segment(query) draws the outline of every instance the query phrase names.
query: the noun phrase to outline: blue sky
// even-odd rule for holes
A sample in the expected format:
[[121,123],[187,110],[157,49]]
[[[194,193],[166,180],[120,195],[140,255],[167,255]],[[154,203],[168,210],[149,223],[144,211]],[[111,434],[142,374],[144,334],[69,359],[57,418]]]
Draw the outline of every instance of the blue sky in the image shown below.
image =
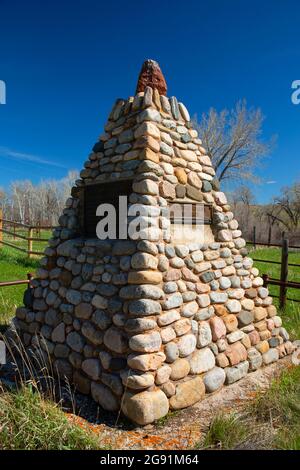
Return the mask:
[[133,96],[141,63],[147,58],[153,58],[160,63],[168,85],[168,96],[175,95],[186,104],[191,114],[200,114],[213,106],[219,110],[232,107],[238,99],[245,98],[250,106],[261,107],[266,118],[262,135],[267,139],[277,134],[277,145],[264,167],[257,172],[265,181],[273,183],[254,187],[258,202],[266,202],[284,186],[300,178],[299,152],[300,144],[300,107],[291,103],[291,83],[300,78],[300,22],[300,3],[296,0],[227,0],[157,1],[133,0],[108,2],[92,0],[65,1],[0,0],[0,79],[7,83],[7,105],[0,105],[0,186],[6,187],[12,180],[30,178],[36,182],[43,178],[61,178],[71,169],[80,169],[97,137],[101,134],[108,114],[116,98]]

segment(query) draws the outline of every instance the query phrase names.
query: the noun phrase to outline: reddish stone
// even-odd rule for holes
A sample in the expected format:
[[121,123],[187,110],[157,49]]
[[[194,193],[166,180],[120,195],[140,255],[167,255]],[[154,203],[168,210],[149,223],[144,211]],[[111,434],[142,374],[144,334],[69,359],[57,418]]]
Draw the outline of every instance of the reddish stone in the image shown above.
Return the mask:
[[146,60],[143,64],[139,76],[137,85],[136,94],[144,91],[147,86],[151,87],[153,89],[157,89],[160,95],[166,96],[167,92],[167,85],[161,70],[157,62],[153,60]]
[[212,337],[213,341],[216,341],[222,337],[226,335],[226,327],[223,321],[218,317],[214,317],[210,319],[210,324],[212,333]]
[[201,283],[197,283],[196,286],[196,292],[200,294],[201,294],[205,293],[210,292],[211,289],[209,285]]
[[197,276],[191,272],[188,268],[184,267],[183,269],[182,267],[182,276],[184,280],[192,282],[198,282],[199,280],[198,276]]
[[180,279],[181,278],[181,274],[180,270],[172,269],[170,270],[164,274],[163,279],[165,281],[175,281]]
[[249,336],[251,343],[252,346],[258,344],[260,340],[260,338],[259,334],[256,330],[252,330],[254,331],[249,332],[248,336]]
[[233,366],[247,359],[247,351],[243,344],[239,342],[237,342],[229,346],[225,352],[226,355],[230,362],[231,366]]

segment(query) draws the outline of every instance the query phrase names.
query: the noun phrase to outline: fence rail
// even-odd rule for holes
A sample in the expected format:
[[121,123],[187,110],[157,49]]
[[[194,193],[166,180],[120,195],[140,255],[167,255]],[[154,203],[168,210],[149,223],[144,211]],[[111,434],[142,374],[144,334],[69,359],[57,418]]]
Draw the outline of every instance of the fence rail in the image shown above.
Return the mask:
[[[34,255],[40,256],[43,255],[43,251],[35,250],[33,248],[33,242],[47,242],[49,238],[45,238],[34,236],[35,233],[40,234],[42,230],[51,230],[55,227],[50,226],[42,225],[31,226],[31,225],[6,219],[3,218],[2,210],[0,207],[0,246],[3,245],[17,250],[27,254],[30,259]],[[4,240],[3,234],[9,235],[15,240],[19,239],[27,242],[27,248],[19,246],[9,240],[10,241]],[[28,233],[27,235],[21,234],[16,231],[17,228],[21,228]]]
[[8,281],[0,282],[0,287],[14,286],[16,285],[29,284],[33,278],[33,274],[31,273],[27,273],[27,280],[22,280]]
[[288,239],[282,239],[282,244],[272,244],[271,242],[267,243],[257,242],[255,238],[255,230],[253,230],[253,241],[247,242],[248,244],[252,244],[255,250],[257,245],[262,246],[273,246],[281,248],[281,261],[269,260],[252,257],[253,261],[269,264],[275,264],[281,266],[280,275],[280,279],[273,278],[268,276],[267,274],[263,274],[262,277],[264,281],[264,286],[267,287],[270,285],[278,286],[280,288],[279,295],[271,295],[274,297],[279,299],[279,308],[285,308],[287,300],[296,302],[300,302],[300,300],[287,297],[287,289],[290,288],[296,289],[300,289],[300,282],[288,281],[289,266],[294,267],[299,267],[300,269],[300,264],[294,263],[289,263],[288,259],[289,255],[289,248],[295,249],[300,248],[300,246],[289,246],[289,242]]

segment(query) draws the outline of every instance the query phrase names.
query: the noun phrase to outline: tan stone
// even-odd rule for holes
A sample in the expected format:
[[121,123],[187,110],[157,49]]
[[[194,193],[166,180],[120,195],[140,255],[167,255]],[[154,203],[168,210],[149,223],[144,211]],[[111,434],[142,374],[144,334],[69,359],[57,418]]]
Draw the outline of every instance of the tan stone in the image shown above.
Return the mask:
[[175,168],[174,171],[174,173],[178,180],[180,184],[186,184],[187,182],[187,177],[186,173],[183,168]]
[[223,320],[225,324],[227,332],[229,333],[236,330],[238,326],[238,321],[235,315],[233,314],[228,314],[230,315],[224,316]]
[[175,186],[167,181],[164,181],[159,184],[160,195],[165,198],[169,199],[173,199],[176,197]]
[[223,316],[228,315],[228,312],[225,306],[221,305],[214,305],[214,309],[217,316]]
[[187,318],[183,318],[185,319],[178,320],[178,321],[174,323],[173,327],[178,337],[189,332],[191,328],[191,321]]
[[261,341],[257,344],[256,345],[256,349],[262,354],[268,351],[269,349],[269,345],[268,341],[264,340],[265,341]]
[[273,305],[271,305],[267,307],[268,318],[269,317],[271,318],[277,315],[277,310],[275,306]]
[[251,346],[251,341],[248,335],[245,335],[241,340],[241,342],[246,349],[249,349]]
[[229,365],[229,361],[225,353],[219,353],[216,357],[216,365],[223,368],[227,367]]
[[255,321],[259,321],[267,317],[267,310],[265,308],[261,307],[255,307],[254,309],[254,313]]
[[143,148],[139,154],[139,159],[142,160],[148,160],[152,161],[156,163],[159,163],[159,153],[157,153],[153,152],[150,148]]
[[146,391],[135,394],[128,392],[125,393],[122,401],[122,410],[125,415],[133,421],[141,425],[149,424],[159,419],[167,414],[169,409],[169,402],[165,394],[160,390],[156,390],[154,391]]
[[130,271],[128,275],[128,283],[131,284],[159,284],[162,280],[162,275],[160,272],[156,271]]
[[151,370],[153,371],[157,370],[161,366],[164,361],[166,357],[164,353],[160,352],[159,353],[141,354],[132,354],[128,356],[127,362],[128,366],[135,369],[142,371],[147,371]]
[[266,330],[267,328],[267,322],[265,320],[261,320],[263,321],[255,322],[254,325],[256,330],[260,332]]
[[188,407],[199,401],[204,398],[205,392],[205,387],[203,381],[201,377],[196,377],[192,379],[181,383],[176,386],[176,394],[169,399],[171,409],[176,410]]
[[248,311],[252,311],[254,308],[254,302],[250,299],[243,299],[241,302],[242,308]]
[[196,162],[197,160],[197,156],[194,151],[190,150],[181,150],[180,153],[182,158],[183,158],[188,161],[192,162],[192,161]]
[[159,130],[154,123],[147,121],[148,122],[144,122],[135,130],[134,135],[135,138],[138,138],[142,136],[147,135],[151,136],[157,139],[161,138],[160,137],[160,133]]
[[272,337],[270,336],[272,336],[270,331],[269,330],[266,330],[262,331],[259,333],[261,341],[262,340],[266,340],[270,338]]
[[134,144],[134,149],[142,148],[148,148],[154,151],[155,152],[159,152],[160,148],[160,145],[158,141],[154,138],[148,135],[149,136],[142,136],[137,139]]
[[198,176],[196,172],[191,171],[188,175],[188,179],[187,177],[189,184],[190,184],[198,189],[201,189],[202,186],[202,182]]
[[178,380],[183,378],[187,376],[188,375],[190,370],[190,366],[189,362],[185,359],[177,359],[175,362],[170,365],[171,369],[171,372],[170,379],[174,380]]

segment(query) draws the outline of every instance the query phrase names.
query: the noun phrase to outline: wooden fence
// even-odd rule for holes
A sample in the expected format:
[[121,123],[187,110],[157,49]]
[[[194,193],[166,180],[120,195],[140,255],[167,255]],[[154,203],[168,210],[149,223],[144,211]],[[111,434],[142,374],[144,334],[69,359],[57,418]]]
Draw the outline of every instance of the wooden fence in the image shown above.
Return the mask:
[[[2,210],[0,207],[0,245],[8,246],[14,249],[18,250],[27,254],[30,259],[34,255],[40,256],[44,253],[33,249],[33,242],[47,242],[49,238],[41,238],[41,230],[51,230],[54,228],[51,226],[40,226],[42,225],[33,226],[26,224],[9,220],[3,218]],[[13,241],[14,240],[18,239],[27,241],[27,248],[22,247],[18,246],[10,241],[4,240],[3,234],[13,237]],[[27,232],[27,236],[22,234],[18,233],[17,229],[23,229],[23,231]],[[40,236],[34,236],[34,234],[38,235]]]
[[289,248],[295,249],[299,249],[300,246],[293,246],[295,245],[289,247],[289,243],[288,239],[283,238],[281,244],[273,244],[268,241],[268,243],[261,243],[256,241],[255,236],[255,229],[253,232],[253,241],[249,241],[246,243],[252,244],[254,249],[256,249],[258,244],[260,246],[277,247],[281,247],[281,261],[268,260],[251,257],[254,261],[270,264],[276,264],[281,266],[280,273],[280,279],[273,278],[268,276],[267,274],[263,274],[262,277],[264,281],[264,286],[272,285],[280,287],[279,295],[272,295],[272,297],[279,298],[279,307],[283,309],[286,305],[287,300],[295,302],[300,302],[300,300],[289,298],[287,296],[287,289],[290,288],[300,289],[300,282],[288,281],[289,266],[298,267],[300,268],[300,264],[293,263],[289,263],[288,259],[289,255]]
[[29,284],[33,278],[33,274],[31,273],[27,273],[27,280],[20,280],[10,281],[0,282],[0,288],[2,287],[13,286],[25,284]]

